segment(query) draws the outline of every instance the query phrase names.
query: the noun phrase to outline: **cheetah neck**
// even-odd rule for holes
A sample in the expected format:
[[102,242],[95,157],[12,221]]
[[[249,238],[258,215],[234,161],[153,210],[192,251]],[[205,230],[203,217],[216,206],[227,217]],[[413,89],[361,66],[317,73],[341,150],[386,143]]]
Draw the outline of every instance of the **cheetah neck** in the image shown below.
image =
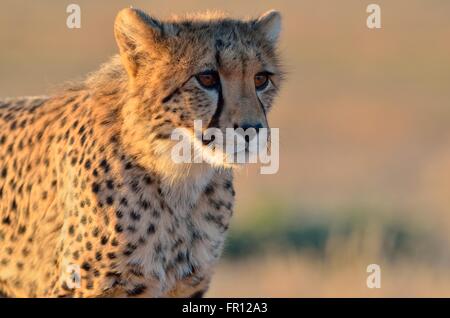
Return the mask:
[[211,180],[215,172],[212,168],[203,166],[199,167],[193,167],[189,168],[189,173],[183,177],[170,181],[168,180],[163,181],[162,186],[162,190],[167,198],[168,204],[172,207],[174,211],[181,211],[181,213],[192,210],[195,207],[199,197]]
[[200,194],[211,180],[214,174],[215,168],[207,163],[175,163],[171,156],[171,152],[175,141],[168,139],[159,139],[148,125],[136,126],[140,121],[139,114],[128,109],[133,109],[133,103],[139,103],[139,99],[133,100],[131,99],[124,105],[121,134],[124,149],[136,162],[148,172],[159,177],[161,181],[161,187],[169,201],[173,202],[177,209],[180,204],[185,210],[194,206]]
[[[111,122],[105,135],[111,134],[112,132],[121,136],[123,151],[148,173],[157,176],[161,183],[161,189],[164,193],[169,205],[175,210],[188,211],[195,206],[200,195],[212,179],[217,168],[207,163],[185,163],[179,164],[174,162],[171,157],[171,150],[175,142],[169,139],[158,139],[146,120],[145,113],[136,112],[136,104],[142,103],[142,95],[130,93],[125,74],[118,58],[114,57],[113,59],[88,80],[88,86],[92,86],[97,89],[91,93],[97,97],[100,107],[95,109],[97,118],[101,121],[107,121]],[[150,105],[145,109],[151,109]]]

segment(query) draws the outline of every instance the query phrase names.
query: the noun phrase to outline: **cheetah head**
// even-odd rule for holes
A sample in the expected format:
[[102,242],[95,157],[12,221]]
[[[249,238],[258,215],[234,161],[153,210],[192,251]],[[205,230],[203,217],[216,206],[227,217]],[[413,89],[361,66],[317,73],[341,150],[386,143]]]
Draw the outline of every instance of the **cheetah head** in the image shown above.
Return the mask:
[[[196,134],[194,121],[201,121],[201,131],[213,128],[225,134],[228,128],[254,129],[253,132],[268,127],[267,115],[271,108],[282,78],[276,47],[281,25],[281,15],[275,11],[270,11],[253,20],[233,20],[216,13],[199,14],[182,17],[175,17],[163,22],[156,19],[139,10],[130,8],[120,11],[115,22],[115,36],[119,47],[121,62],[128,75],[129,98],[124,109],[124,126],[129,135],[127,140],[144,162],[147,154],[167,155],[176,142],[171,137],[174,130],[181,129],[194,143],[194,149],[212,150],[221,142],[222,147],[225,141],[212,138],[208,140]],[[207,163],[223,167],[233,166],[216,158]]]

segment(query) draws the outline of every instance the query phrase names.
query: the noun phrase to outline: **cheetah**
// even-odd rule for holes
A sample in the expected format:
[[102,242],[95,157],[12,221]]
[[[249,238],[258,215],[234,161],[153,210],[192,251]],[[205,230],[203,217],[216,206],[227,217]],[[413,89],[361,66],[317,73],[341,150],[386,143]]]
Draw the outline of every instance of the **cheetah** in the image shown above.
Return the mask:
[[170,137],[171,130],[181,127],[190,131],[194,120],[200,119],[211,127],[223,130],[227,127],[268,127],[267,116],[283,78],[277,48],[282,16],[276,11],[270,11],[255,19],[236,20],[219,13],[199,13],[159,20],[138,9],[128,8],[119,12],[114,22],[114,34],[120,52],[82,81],[70,84],[51,96],[5,99],[0,102],[0,291],[8,297],[200,297],[208,290],[214,267],[221,254],[234,205],[233,172],[235,165],[200,163],[175,164],[169,156],[174,142]]

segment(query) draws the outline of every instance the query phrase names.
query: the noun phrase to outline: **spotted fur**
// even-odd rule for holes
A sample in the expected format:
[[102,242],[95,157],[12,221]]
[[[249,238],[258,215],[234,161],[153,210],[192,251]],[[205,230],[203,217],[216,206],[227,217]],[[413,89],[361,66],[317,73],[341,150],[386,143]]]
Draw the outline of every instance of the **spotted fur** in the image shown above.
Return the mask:
[[[203,295],[210,281],[213,267],[220,255],[233,210],[234,196],[231,167],[209,164],[174,164],[169,155],[174,142],[169,137],[174,127],[191,130],[194,119],[200,119],[220,129],[257,121],[267,126],[266,116],[279,85],[280,72],[275,48],[279,30],[280,17],[277,12],[270,12],[256,20],[233,20],[217,14],[192,15],[161,22],[136,9],[125,9],[119,13],[115,23],[115,32],[120,54],[83,81],[53,96],[11,99],[0,101],[0,254],[0,291],[10,297],[186,297]],[[219,71],[221,87],[215,92],[201,88],[194,75],[206,69]],[[256,92],[253,82],[254,75],[263,70],[272,73],[269,86],[263,91]],[[80,268],[80,287],[73,284],[74,272]]]

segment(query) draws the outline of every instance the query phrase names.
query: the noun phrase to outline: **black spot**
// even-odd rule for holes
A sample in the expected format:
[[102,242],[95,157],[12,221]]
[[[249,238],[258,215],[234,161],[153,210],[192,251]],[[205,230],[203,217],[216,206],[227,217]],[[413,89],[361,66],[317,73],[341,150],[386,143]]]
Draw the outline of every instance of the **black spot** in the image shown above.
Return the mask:
[[105,160],[107,159],[103,159],[100,163],[100,165],[103,169],[105,173],[108,173],[110,169],[109,163]]
[[205,189],[205,191],[204,191],[206,195],[210,195],[214,193],[214,189],[212,185],[208,185]]
[[130,256],[133,252],[132,250],[126,250],[122,253],[126,256]]
[[120,278],[121,276],[121,274],[117,272],[113,272],[109,271],[107,272],[106,272],[105,276],[108,277]]
[[112,252],[108,252],[110,253],[107,253],[107,257],[112,260],[112,259],[116,259],[116,254]]
[[140,268],[134,268],[136,267],[132,268],[131,267],[130,272],[131,274],[138,277],[143,277],[144,275],[144,273],[140,270],[138,269]]
[[146,175],[144,178],[144,182],[148,185],[152,184],[153,180],[152,179],[149,175]]
[[4,167],[1,172],[1,176],[2,178],[6,178],[7,174],[7,167]]
[[123,197],[120,202],[121,205],[126,206],[128,205],[128,202],[126,198],[124,197]]
[[98,193],[100,189],[100,185],[99,184],[94,182],[92,185],[92,192],[97,193]]
[[84,262],[81,267],[83,270],[88,271],[91,269],[91,265],[87,262]]
[[20,227],[19,225],[18,232],[20,234],[24,234],[26,231],[26,227],[25,225],[21,225]]
[[85,126],[83,125],[82,125],[79,130],[78,133],[78,134],[82,134],[85,130]]
[[7,216],[2,219],[2,224],[9,225],[11,224],[11,220],[9,216]]
[[133,192],[139,192],[140,188],[139,187],[139,182],[137,180],[133,180],[130,185],[131,185],[131,188]]
[[114,184],[113,180],[110,179],[106,181],[107,188],[111,190],[114,189]]
[[127,293],[130,296],[137,296],[142,294],[143,293],[144,293],[147,288],[146,286],[142,284],[137,284],[132,290],[128,290]]
[[94,286],[94,284],[92,280],[88,280],[87,285],[86,283],[86,287],[88,290],[92,290]]
[[151,223],[148,227],[147,229],[147,233],[150,234],[154,234],[156,230],[155,225]]
[[113,205],[114,201],[114,198],[112,196],[108,196],[106,199],[106,203],[109,205]]
[[108,242],[109,238],[106,236],[102,236],[101,239],[101,243],[102,245],[106,245]]
[[203,298],[203,297],[205,293],[205,291],[204,290],[196,292],[189,297],[190,298]]
[[123,232],[123,228],[120,224],[116,224],[115,226],[115,230],[118,234],[119,233]]
[[[155,209],[154,211],[153,209],[152,215],[154,218],[158,218],[160,217],[160,213],[159,211]],[[173,213],[174,212],[170,213],[173,214]],[[170,209],[169,211],[171,211]]]
[[149,208],[150,204],[149,202],[145,200],[142,200],[138,203],[140,203],[141,207],[145,210]]
[[142,216],[134,211],[133,211],[130,213],[130,217],[133,218],[131,219],[136,221],[140,220],[141,217]]
[[62,289],[66,291],[70,292],[72,291],[67,284],[68,283],[64,281],[61,286]]
[[30,250],[26,249],[28,248],[23,248],[25,249],[22,249],[22,254],[25,258],[26,257],[30,254]]
[[119,219],[123,217],[123,212],[119,210],[116,210],[116,215],[118,219],[119,217]]

